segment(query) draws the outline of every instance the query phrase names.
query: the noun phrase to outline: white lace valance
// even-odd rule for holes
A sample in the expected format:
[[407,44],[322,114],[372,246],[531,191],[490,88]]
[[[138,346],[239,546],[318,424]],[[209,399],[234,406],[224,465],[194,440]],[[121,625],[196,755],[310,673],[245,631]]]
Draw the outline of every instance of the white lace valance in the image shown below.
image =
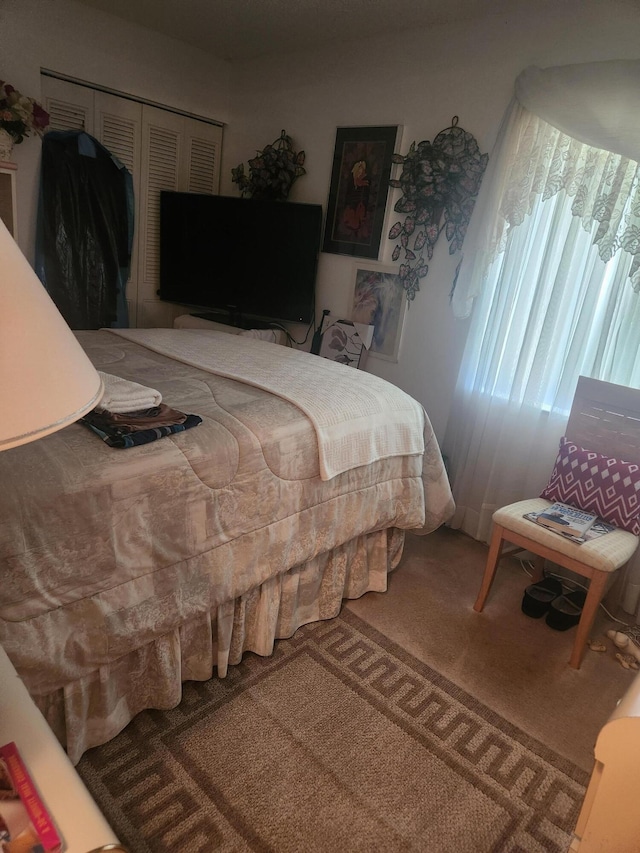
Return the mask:
[[633,256],[629,277],[634,290],[640,291],[640,124],[640,62],[605,62],[551,69],[526,69],[516,81],[516,95],[506,115],[482,185],[464,248],[465,253],[452,299],[454,313],[462,318],[469,315],[474,297],[479,293],[490,264],[504,248],[510,229],[520,224],[532,211],[537,198],[547,199],[563,189],[573,200],[572,210],[585,229],[594,231],[593,241],[605,262],[621,249]]
[[635,290],[640,290],[640,221],[639,163],[621,155],[588,146],[563,133],[527,111],[523,110],[522,133],[509,162],[509,177],[499,210],[502,226],[497,229],[498,239],[490,249],[490,256],[503,249],[508,229],[521,224],[525,216],[531,213],[537,195],[546,200],[562,190],[574,199],[571,212],[579,217],[585,230],[591,230],[593,223],[598,223],[594,237],[601,259],[607,262],[619,248],[635,255],[629,276]]

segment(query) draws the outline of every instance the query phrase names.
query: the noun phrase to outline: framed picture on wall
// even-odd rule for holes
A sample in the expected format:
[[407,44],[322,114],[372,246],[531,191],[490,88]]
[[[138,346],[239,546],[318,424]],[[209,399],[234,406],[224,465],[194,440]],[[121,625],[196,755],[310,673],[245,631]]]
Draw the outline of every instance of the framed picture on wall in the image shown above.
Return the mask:
[[337,319],[329,321],[322,333],[322,338],[319,355],[330,360],[355,368],[359,367],[365,344],[358,331],[353,321]]
[[357,323],[374,325],[373,339],[367,353],[371,356],[392,362],[398,362],[407,302],[406,295],[397,268],[389,267],[373,264],[362,263],[354,265],[354,293],[351,319]]
[[323,245],[323,251],[330,253],[377,259],[386,210],[393,153],[398,141],[400,126],[382,126],[378,127],[337,128]]
[[3,221],[12,237],[17,241],[16,191],[16,174],[17,166],[12,163],[4,162],[0,164],[0,219]]

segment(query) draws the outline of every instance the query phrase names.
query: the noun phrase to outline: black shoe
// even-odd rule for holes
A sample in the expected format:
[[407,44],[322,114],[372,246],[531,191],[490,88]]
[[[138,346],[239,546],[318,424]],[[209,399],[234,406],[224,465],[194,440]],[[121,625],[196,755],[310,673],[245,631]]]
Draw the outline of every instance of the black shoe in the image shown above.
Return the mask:
[[555,630],[564,631],[578,624],[586,598],[586,593],[582,590],[578,589],[556,598],[550,605],[546,618],[546,624]]
[[547,577],[541,581],[530,585],[525,590],[521,607],[523,613],[533,618],[539,618],[547,612],[553,600],[561,596],[563,591],[561,582],[555,578]]

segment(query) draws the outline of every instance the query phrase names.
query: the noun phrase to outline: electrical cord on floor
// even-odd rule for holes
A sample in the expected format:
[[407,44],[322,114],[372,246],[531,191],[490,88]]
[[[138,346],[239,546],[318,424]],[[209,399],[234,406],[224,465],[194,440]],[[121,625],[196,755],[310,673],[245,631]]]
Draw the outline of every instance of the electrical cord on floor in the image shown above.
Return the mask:
[[529,561],[521,559],[517,559],[523,571],[529,578],[533,578],[533,564]]

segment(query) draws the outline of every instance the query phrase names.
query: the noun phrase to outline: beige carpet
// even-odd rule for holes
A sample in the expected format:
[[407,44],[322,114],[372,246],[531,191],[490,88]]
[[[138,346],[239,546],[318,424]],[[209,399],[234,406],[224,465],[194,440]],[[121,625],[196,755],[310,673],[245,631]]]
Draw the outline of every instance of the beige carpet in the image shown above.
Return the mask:
[[[529,580],[516,560],[502,560],[483,613],[472,610],[484,569],[488,547],[456,531],[443,528],[426,538],[408,534],[400,567],[390,577],[387,593],[367,595],[345,606],[398,644],[479,699],[509,721],[589,772],[592,767],[596,737],[636,674],[622,668],[614,657],[616,650],[609,640],[605,654],[587,650],[580,670],[567,666],[575,631],[558,632],[549,628],[543,619],[532,619],[521,613],[522,594]],[[600,609],[592,635],[601,639],[604,631],[616,624]]]
[[132,853],[235,851],[350,851],[424,851],[428,853],[566,852],[591,768],[595,736],[634,675],[618,666],[612,654],[590,655],[577,673],[566,665],[573,633],[558,633],[519,612],[525,577],[515,562],[500,570],[484,614],[471,609],[487,548],[445,528],[427,538],[408,536],[405,554],[384,595],[372,594],[347,605],[339,618],[300,629],[292,639],[279,642],[271,659],[250,655],[223,680],[185,685],[183,702],[174,711],[141,713],[113,742],[87,753],[77,768],[113,828]]
[[113,742],[88,754],[78,768],[113,828],[133,853],[153,851],[430,851],[479,853],[483,851],[566,851],[584,790],[587,774],[530,738],[347,611],[340,618],[301,629],[292,640],[281,642],[272,658],[264,661],[252,655],[225,680],[187,686],[181,707],[173,711],[143,713]]

